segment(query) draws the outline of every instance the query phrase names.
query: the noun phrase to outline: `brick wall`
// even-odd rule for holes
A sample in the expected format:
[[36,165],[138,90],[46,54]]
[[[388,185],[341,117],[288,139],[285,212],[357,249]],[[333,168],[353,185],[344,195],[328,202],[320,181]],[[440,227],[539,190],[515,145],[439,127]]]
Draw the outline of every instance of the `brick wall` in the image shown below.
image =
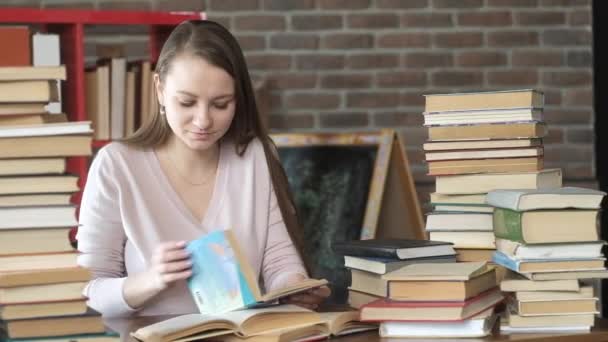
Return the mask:
[[[270,91],[270,124],[274,130],[363,130],[387,127],[395,128],[404,136],[418,186],[423,194],[432,187],[432,179],[425,176],[421,146],[426,137],[422,124],[423,94],[427,93],[520,88],[538,88],[546,93],[546,119],[550,126],[550,135],[546,141],[546,167],[563,167],[567,182],[595,186],[593,134],[591,0],[206,0],[95,0],[15,0],[1,2],[4,6],[68,7],[107,9],[174,10],[205,10],[210,18],[224,24],[238,37],[246,53],[250,68],[255,78],[267,80]],[[87,53],[93,60],[98,44],[128,42],[126,52],[133,57],[147,55],[146,38],[141,28],[93,28],[87,30]]]

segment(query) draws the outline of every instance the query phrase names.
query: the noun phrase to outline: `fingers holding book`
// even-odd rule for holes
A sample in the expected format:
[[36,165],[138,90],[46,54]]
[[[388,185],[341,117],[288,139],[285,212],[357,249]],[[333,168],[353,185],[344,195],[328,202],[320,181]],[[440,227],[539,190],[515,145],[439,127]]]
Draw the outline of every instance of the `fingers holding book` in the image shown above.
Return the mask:
[[185,241],[171,241],[160,244],[155,251],[152,257],[152,264],[150,270],[157,283],[159,290],[162,290],[170,286],[170,284],[180,280],[184,280],[192,275],[192,263],[190,259],[190,253],[185,249],[186,243]]

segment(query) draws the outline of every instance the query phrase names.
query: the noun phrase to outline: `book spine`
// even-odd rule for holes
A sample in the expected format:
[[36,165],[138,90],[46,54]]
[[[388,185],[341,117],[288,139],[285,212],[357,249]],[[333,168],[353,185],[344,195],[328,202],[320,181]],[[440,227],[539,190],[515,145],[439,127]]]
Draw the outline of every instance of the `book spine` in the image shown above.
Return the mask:
[[513,241],[525,243],[523,235],[522,218],[523,213],[503,208],[495,208],[493,215],[493,219],[494,233],[496,237]]
[[496,251],[495,253],[494,251],[492,258],[493,262],[504,267],[509,269],[515,272],[519,273],[519,263],[516,261],[510,258],[506,255],[500,252]]

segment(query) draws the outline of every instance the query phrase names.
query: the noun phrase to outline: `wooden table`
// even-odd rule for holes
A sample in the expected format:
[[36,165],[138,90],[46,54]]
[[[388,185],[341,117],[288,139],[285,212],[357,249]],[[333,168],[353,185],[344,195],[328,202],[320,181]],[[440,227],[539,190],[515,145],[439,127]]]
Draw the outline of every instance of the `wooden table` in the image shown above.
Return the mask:
[[[379,341],[386,342],[392,341],[423,342],[444,342],[448,341],[471,342],[508,341],[537,342],[541,341],[562,342],[575,342],[608,341],[608,319],[598,319],[595,326],[590,333],[545,334],[523,334],[501,335],[496,328],[493,335],[483,338],[456,338],[452,339],[448,338],[424,339],[416,338],[399,339],[395,338],[380,338],[377,331],[371,332],[367,332],[334,338],[329,341],[348,342],[375,342]],[[113,318],[104,320],[107,326],[113,330],[121,334],[121,341],[135,342],[136,340],[128,334],[143,326],[151,324],[171,317],[168,316],[154,316],[152,317],[143,317],[124,319]]]

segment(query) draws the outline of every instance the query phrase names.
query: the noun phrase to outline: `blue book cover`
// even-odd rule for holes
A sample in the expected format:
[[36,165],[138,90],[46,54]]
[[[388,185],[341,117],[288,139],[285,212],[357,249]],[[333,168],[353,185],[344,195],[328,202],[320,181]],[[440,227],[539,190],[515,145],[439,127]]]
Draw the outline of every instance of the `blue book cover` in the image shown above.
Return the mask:
[[515,272],[519,272],[519,262],[502,253],[498,251],[495,251],[492,258],[493,262]]
[[192,268],[193,274],[188,280],[188,286],[200,312],[204,314],[218,314],[247,307],[257,303],[261,297],[260,290],[251,268],[244,258],[233,236],[231,231],[215,231],[190,242],[186,248],[191,254]]

